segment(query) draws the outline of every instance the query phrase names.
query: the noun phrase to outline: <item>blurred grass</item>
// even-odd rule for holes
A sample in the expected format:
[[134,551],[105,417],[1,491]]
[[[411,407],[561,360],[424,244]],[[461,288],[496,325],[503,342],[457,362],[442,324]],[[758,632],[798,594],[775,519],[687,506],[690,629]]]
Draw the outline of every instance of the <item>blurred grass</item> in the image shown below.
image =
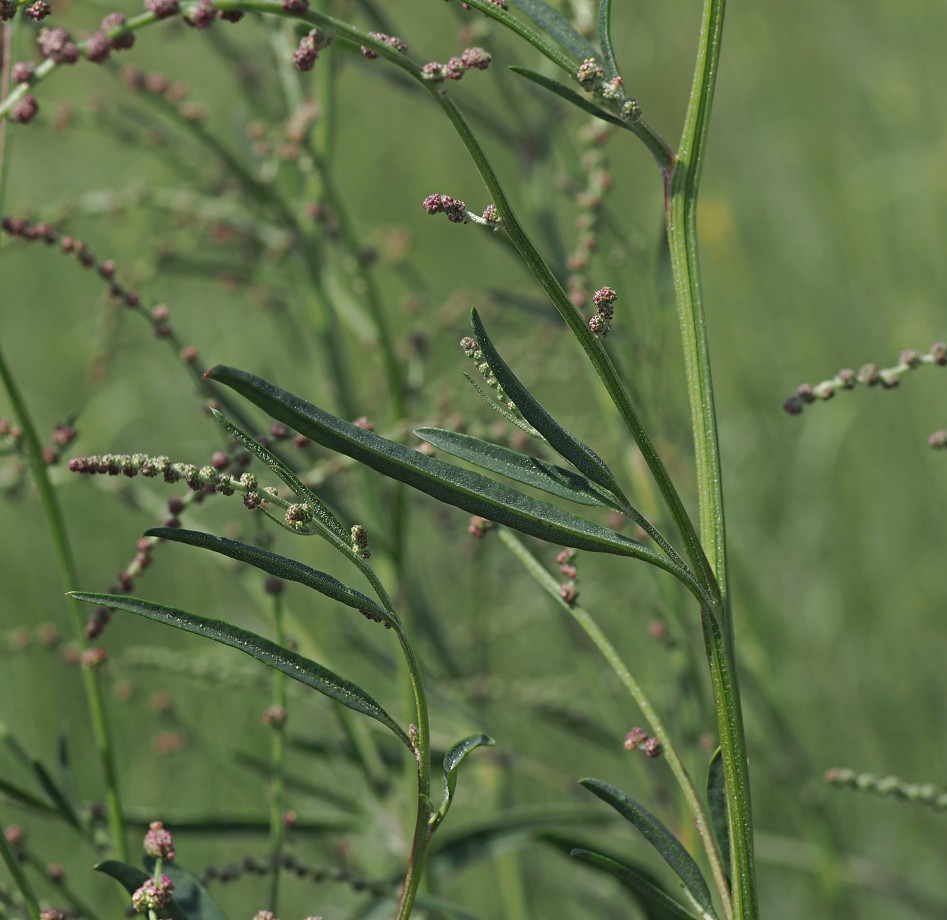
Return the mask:
[[[765,917],[929,916],[902,896],[893,901],[848,884],[833,848],[942,901],[941,817],[922,809],[822,787],[820,775],[835,764],[936,783],[945,755],[943,651],[945,458],[925,447],[927,433],[944,425],[944,381],[928,367],[893,392],[856,390],[790,419],[778,408],[799,382],[830,378],[839,367],[895,363],[899,350],[943,338],[947,185],[943,48],[947,8],[868,0],[812,8],[760,4],[731,8],[701,211],[704,274],[724,456],[738,641],[744,669]],[[434,725],[445,746],[465,731],[486,729],[499,744],[463,784],[448,826],[457,827],[508,805],[588,804],[574,780],[593,773],[675,813],[662,771],[622,754],[620,738],[638,719],[584,643],[495,544],[470,545],[462,515],[416,499],[408,567],[430,610],[432,631],[416,629],[435,686]],[[535,295],[523,270],[485,233],[433,222],[418,205],[431,192],[454,194],[478,210],[489,202],[460,145],[427,98],[389,83],[383,63],[344,59],[333,170],[363,241],[407,233],[417,283],[382,258],[378,271],[400,348],[420,332],[428,341],[409,421],[429,422],[452,412],[482,424],[492,421],[460,375],[469,369],[458,347],[468,306],[476,303],[510,364],[573,429],[612,461],[628,452],[612,427],[599,424],[600,399],[559,321],[499,304],[488,292]],[[172,356],[138,318],[105,307],[99,280],[39,245],[6,240],[0,253],[2,343],[41,430],[78,409],[81,439],[69,453],[143,450],[204,463],[218,437]],[[154,644],[233,664],[233,656],[120,616],[107,633],[112,672],[135,683],[134,702],[115,702],[127,801],[159,818],[183,807],[264,814],[265,785],[232,760],[237,751],[266,756],[270,742],[259,720],[268,692],[217,688],[122,665],[122,647]],[[196,259],[220,255],[198,232],[152,210],[97,217],[77,211],[60,225],[117,263],[148,304],[167,302],[176,328],[211,363],[243,365],[317,401],[330,401],[324,367],[306,334],[287,331],[306,311],[299,275],[276,263],[245,285],[155,270],[155,243],[182,246]],[[687,486],[690,447],[675,318],[660,260],[661,182],[645,151],[621,136],[607,146],[614,178],[609,214],[621,234],[605,240],[591,274],[620,292],[615,330],[608,341],[642,398],[642,415]],[[207,160],[195,171],[183,140],[152,151],[102,135],[99,98],[140,109],[142,103],[106,71],[84,65],[41,86],[42,120],[15,133],[8,213],[43,218],[93,190],[176,186],[182,163],[199,185],[216,171]],[[698,645],[694,612],[645,569],[580,556],[580,590],[680,735],[693,739],[690,766],[702,770],[697,738],[708,724],[680,675],[685,647]],[[616,45],[626,84],[673,142],[688,93],[699,5],[693,0],[672,9],[642,3],[616,4]],[[537,65],[522,47],[492,33],[459,39],[457,29],[484,22],[449,5],[406,0],[389,12],[418,60],[444,59],[467,44],[481,43],[495,54],[495,71],[469,78],[452,93],[513,128],[544,127],[537,92],[501,72],[505,64]],[[5,655],[0,677],[2,717],[32,751],[52,761],[59,723],[67,723],[84,795],[98,796],[75,674],[46,652]],[[131,508],[111,487],[62,476],[61,494],[87,590],[103,590],[134,552],[134,541],[169,495],[158,484],[134,485],[148,509]],[[186,80],[225,143],[239,151],[254,105],[201,34],[171,24],[147,31],[123,62]],[[64,607],[36,497],[29,491],[3,502],[2,629],[65,621]],[[527,226],[540,239],[573,243],[572,206],[559,184],[584,120],[559,111],[552,164],[488,135],[484,143]],[[174,547],[161,547],[137,593],[262,628],[260,589],[253,576]],[[289,592],[292,631],[316,636],[322,658],[399,711],[396,682],[381,663],[395,652],[376,632]],[[522,857],[532,917],[629,916],[620,892],[539,845]],[[300,859],[395,872],[403,853],[407,787],[395,799],[403,814],[350,839],[298,837]],[[378,352],[346,332],[362,412],[385,421],[387,412]],[[486,917],[503,916],[487,863],[436,883],[441,892]],[[265,840],[194,837],[178,843],[180,858],[193,867],[264,853]],[[341,917],[359,899],[341,885],[286,882],[293,909]],[[79,890],[92,855],[75,853],[74,840],[9,808],[3,820],[27,822],[49,860],[67,863]],[[220,33],[259,69],[258,96],[275,106],[277,90],[261,30],[249,22]],[[155,688],[173,695],[190,747],[161,757],[151,745],[165,723],[145,703]],[[296,752],[290,768],[366,795],[361,774],[336,760],[320,765]],[[317,701],[292,723],[305,737],[341,740],[331,709]],[[200,526],[252,533],[249,519],[221,501],[199,509]],[[277,534],[276,549],[337,572],[324,550]],[[614,737],[611,751],[553,714],[552,700]],[[265,891],[264,883],[239,883],[220,897],[235,917]],[[675,650],[649,639],[648,625],[670,613]],[[646,860],[631,833],[609,828],[607,844]],[[59,105],[75,107],[74,127],[57,134],[49,126]],[[70,7],[61,19],[92,28],[101,11]],[[319,816],[325,804],[290,794],[300,815]],[[420,596],[405,599],[409,623],[424,614]],[[279,278],[280,300],[262,296],[272,277]],[[345,473],[349,501],[359,486]]]

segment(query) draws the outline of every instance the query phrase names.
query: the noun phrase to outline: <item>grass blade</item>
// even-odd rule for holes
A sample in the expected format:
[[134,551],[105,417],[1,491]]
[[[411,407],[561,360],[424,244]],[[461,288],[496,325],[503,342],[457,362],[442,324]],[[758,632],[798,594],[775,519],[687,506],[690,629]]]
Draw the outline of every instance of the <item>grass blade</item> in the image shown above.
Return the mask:
[[710,915],[714,915],[710,892],[697,864],[677,838],[652,814],[625,793],[599,780],[587,778],[580,781],[581,785],[610,805],[637,828],[642,834],[658,851],[683,882],[686,888],[700,908]]
[[222,621],[203,618],[181,610],[126,596],[72,592],[71,595],[81,601],[123,610],[215,641],[241,651],[349,708],[372,718],[389,728],[411,750],[412,746],[407,735],[379,704],[360,687],[340,677],[317,663],[260,636]]
[[329,575],[293,560],[244,543],[201,532],[182,529],[161,527],[148,530],[145,535],[203,548],[250,565],[278,578],[299,583],[356,610],[368,612],[392,627],[397,625],[388,612],[369,597],[348,586]]

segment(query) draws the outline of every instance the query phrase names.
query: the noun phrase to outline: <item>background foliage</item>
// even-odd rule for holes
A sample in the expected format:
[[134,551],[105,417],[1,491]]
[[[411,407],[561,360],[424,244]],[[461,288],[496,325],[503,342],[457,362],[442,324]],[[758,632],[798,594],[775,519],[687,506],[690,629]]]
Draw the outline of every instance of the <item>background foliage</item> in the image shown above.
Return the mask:
[[[947,11],[938,5],[867,0],[806,10],[769,4],[731,9],[702,200],[703,263],[725,467],[738,647],[742,653],[764,916],[890,916],[895,893],[899,915],[937,916],[943,902],[939,814],[824,787],[822,771],[838,764],[928,782],[943,762],[944,461],[924,440],[944,423],[943,379],[936,368],[908,378],[897,393],[856,390],[790,419],[778,407],[795,386],[868,361],[893,365],[902,347],[925,349],[943,334],[947,189],[943,48]],[[41,87],[42,119],[15,132],[7,213],[52,221],[116,262],[147,304],[163,302],[204,366],[220,361],[246,368],[337,409],[305,317],[310,306],[301,275],[284,259],[241,260],[187,216],[154,206],[118,207],[158,188],[212,189],[218,166],[122,83],[117,70],[83,64]],[[461,146],[429,100],[397,83],[383,63],[345,57],[338,83],[334,174],[362,241],[378,246],[377,274],[397,342],[416,383],[407,412],[413,425],[461,416],[475,432],[493,421],[461,375],[470,369],[456,343],[475,304],[512,365],[584,440],[621,465],[623,444],[597,424],[599,397],[569,336],[495,237],[424,215],[419,201],[437,191],[465,199],[477,211],[489,202]],[[407,612],[433,677],[435,722],[451,737],[482,728],[496,739],[451,811],[455,831],[510,809],[596,808],[574,780],[591,772],[655,802],[670,788],[661,766],[621,751],[622,736],[637,719],[598,660],[494,540],[470,541],[465,516],[413,496]],[[71,452],[144,451],[202,464],[219,441],[190,380],[144,322],[107,303],[100,279],[38,244],[4,241],[1,340],[42,430],[76,411],[81,437]],[[265,813],[265,782],[246,762],[268,754],[266,677],[225,652],[118,616],[106,635],[126,801],[140,818]],[[386,10],[417,60],[442,59],[473,43],[494,53],[494,69],[453,89],[454,96],[502,128],[485,142],[526,224],[555,267],[574,243],[572,175],[584,120],[503,70],[506,65],[537,66],[522,47],[447,3],[405,0]],[[590,276],[621,293],[610,349],[640,393],[643,415],[674,468],[685,469],[690,445],[675,316],[660,251],[661,186],[646,150],[620,137],[606,147],[613,178],[602,242]],[[6,467],[3,522],[1,718],[28,748],[53,762],[59,725],[67,729],[80,785],[93,798],[97,785],[76,670],[35,645],[16,653],[17,630],[66,619],[39,503]],[[580,555],[580,588],[680,736],[691,739],[692,769],[700,774],[708,710],[695,702],[688,667],[698,633],[689,605],[644,567]],[[249,157],[248,126],[281,105],[265,33],[250,22],[197,34],[175,22],[147,30],[123,63],[184,81],[228,146]],[[476,864],[433,881],[439,892],[484,917],[509,916],[511,880],[521,871],[529,899],[520,916],[626,917],[632,909],[621,890],[539,842],[512,837]],[[615,4],[615,43],[626,82],[658,129],[675,136],[687,100],[699,5]],[[138,534],[161,518],[169,493],[156,484],[75,481],[61,471],[61,493],[86,590],[103,590],[132,555]],[[159,548],[138,594],[259,627],[262,587],[257,574],[172,546]],[[379,699],[396,700],[384,635],[288,591],[291,632]],[[404,823],[362,814],[354,831],[293,835],[299,858],[377,879],[396,866]],[[330,282],[358,390],[350,399],[383,430],[388,423],[384,376],[345,263],[335,259]],[[324,791],[341,783],[349,801],[365,794],[365,780],[341,756],[292,751],[290,769],[310,786],[289,789],[300,819],[342,821],[351,811]],[[4,822],[26,823],[44,857],[66,865],[77,889],[102,894],[109,886],[86,875],[91,856],[42,822],[5,808]],[[196,833],[179,837],[179,856],[191,869],[265,853],[265,836]],[[341,883],[297,884],[283,914],[317,909],[328,917],[355,916],[360,895]],[[328,704],[300,695],[291,716],[291,737],[336,748],[345,738]],[[220,499],[188,518],[194,527],[251,538],[255,521]],[[210,660],[229,672],[220,684],[145,665],[145,656],[171,647],[175,669]],[[589,824],[565,833],[648,859],[624,828]],[[266,882],[245,879],[215,893],[236,917]],[[61,23],[92,30],[107,8],[93,2],[62,9]],[[275,534],[273,547],[318,567],[323,548]],[[358,503],[359,476],[333,470],[345,502]],[[185,743],[180,751],[156,754],[156,738],[174,731]],[[172,713],[156,713],[154,692],[173,699]],[[145,140],[152,122],[166,135],[160,147]],[[652,639],[653,622],[666,622],[668,640]],[[2,775],[21,769],[0,751]]]

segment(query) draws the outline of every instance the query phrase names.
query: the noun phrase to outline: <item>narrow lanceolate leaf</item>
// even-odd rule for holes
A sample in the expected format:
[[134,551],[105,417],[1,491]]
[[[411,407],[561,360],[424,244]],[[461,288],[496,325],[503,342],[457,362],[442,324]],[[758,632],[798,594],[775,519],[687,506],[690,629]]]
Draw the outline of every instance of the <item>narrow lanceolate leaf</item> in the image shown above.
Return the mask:
[[613,115],[600,108],[588,99],[566,85],[554,79],[533,70],[519,66],[511,66],[509,69],[557,95],[586,112],[613,125],[627,129],[629,125]]
[[581,61],[592,57],[599,58],[600,54],[593,44],[583,37],[566,18],[551,5],[543,0],[511,0],[512,5],[520,9],[540,27],[544,33],[551,37],[562,47],[567,49]]
[[642,902],[649,920],[668,917],[681,918],[685,920],[696,920],[694,914],[634,870],[623,864],[603,855],[583,849],[573,849],[571,855],[606,871],[614,875],[630,887]]
[[[94,865],[94,870],[104,873],[119,882],[131,896],[152,876],[138,868],[115,860],[107,860]],[[162,908],[161,916],[176,920],[193,920],[173,898]]]
[[618,68],[611,40],[611,0],[601,0],[599,12],[599,39],[603,55],[602,65],[607,77],[611,79],[618,75]]
[[349,536],[343,526],[324,504],[277,456],[233,424],[219,411],[212,409],[213,416],[225,430],[251,453],[267,465],[270,470],[284,482],[301,502],[305,502],[311,505],[318,520],[329,530],[342,540],[348,542]]
[[534,457],[461,433],[434,428],[420,428],[415,430],[415,435],[443,451],[489,471],[494,472],[521,483],[580,504],[606,506],[621,511],[620,505],[610,496],[605,494],[584,476]]
[[239,542],[205,533],[181,529],[161,527],[148,530],[144,535],[200,547],[253,566],[283,580],[297,582],[357,610],[366,612],[391,626],[397,625],[389,613],[369,597],[349,587],[326,573],[311,568],[294,560]]
[[340,677],[319,664],[258,635],[222,621],[203,618],[181,610],[126,596],[69,592],[78,600],[126,611],[210,639],[239,650],[355,711],[371,717],[387,727],[411,750],[412,746],[407,735],[378,703],[360,687]]
[[457,781],[457,774],[461,764],[470,752],[481,746],[491,746],[495,743],[492,738],[482,733],[476,733],[460,741],[445,755],[443,763],[444,777],[444,797],[438,813],[438,821],[443,820],[447,813],[452,803]]
[[246,372],[218,365],[206,374],[209,378],[233,388],[273,417],[320,444],[354,459],[392,478],[403,482],[443,502],[552,543],[595,552],[603,552],[643,559],[674,574],[700,598],[703,594],[688,571],[643,544],[571,514],[551,504],[530,498],[511,488],[470,470],[462,470],[337,418],[298,397]]
[[579,781],[583,786],[610,805],[637,828],[642,834],[658,851],[680,878],[697,905],[709,915],[714,914],[710,892],[697,864],[677,838],[652,814],[625,793],[599,780],[587,778]]
[[[196,878],[177,864],[164,862],[161,871],[170,878],[173,884],[173,895],[175,903],[181,908],[189,920],[227,920],[227,917]],[[146,856],[143,863],[152,875],[156,864],[153,857]]]
[[545,409],[519,380],[499,354],[490,339],[476,310],[471,310],[471,320],[473,335],[493,373],[511,401],[515,404],[526,420],[536,428],[556,451],[587,477],[619,498],[625,499],[615,478],[603,460],[593,451],[563,428]]
[[707,799],[712,828],[726,876],[730,879],[730,844],[727,799],[725,785],[725,778],[721,750],[719,746],[714,753],[708,766],[707,785]]

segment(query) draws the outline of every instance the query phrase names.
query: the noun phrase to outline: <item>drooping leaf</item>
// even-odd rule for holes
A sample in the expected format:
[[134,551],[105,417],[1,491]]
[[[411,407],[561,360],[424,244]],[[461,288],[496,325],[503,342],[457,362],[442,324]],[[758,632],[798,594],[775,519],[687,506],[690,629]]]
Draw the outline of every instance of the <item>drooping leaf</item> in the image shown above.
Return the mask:
[[599,40],[602,50],[603,58],[602,65],[607,77],[611,79],[618,75],[618,69],[611,39],[611,0],[601,0],[599,12]]
[[397,625],[389,613],[369,597],[351,588],[329,575],[291,559],[240,542],[201,532],[182,529],[161,527],[148,530],[145,535],[203,548],[250,565],[278,578],[299,583],[356,610],[366,611],[391,626]]
[[580,780],[581,785],[610,805],[637,828],[648,842],[652,844],[681,879],[695,901],[708,914],[713,914],[712,900],[709,889],[697,864],[681,843],[654,815],[625,793],[597,779],[587,778]]
[[620,499],[624,499],[621,489],[608,467],[598,455],[563,428],[545,409],[521,382],[499,354],[489,337],[477,311],[471,310],[471,321],[473,334],[491,370],[510,399],[530,424],[534,426],[557,452],[591,480],[604,488]]
[[[138,868],[115,860],[106,860],[95,865],[93,870],[101,872],[111,877],[124,887],[128,894],[132,895],[152,876]],[[162,910],[162,917],[167,917],[171,920],[197,920],[188,915],[178,904],[173,895],[171,899]]]
[[285,463],[268,449],[233,424],[219,411],[212,409],[213,416],[225,430],[251,453],[267,465],[301,501],[311,505],[317,518],[326,528],[345,542],[349,539],[344,527],[313,491],[306,486]]
[[596,866],[614,875],[634,890],[637,897],[642,901],[648,920],[669,920],[669,918],[681,918],[681,920],[696,920],[695,915],[662,890],[630,867],[603,855],[584,849],[573,849],[571,855]]
[[627,129],[630,126],[615,116],[600,108],[591,101],[566,85],[543,74],[521,66],[510,66],[510,70],[526,78],[547,90],[552,92],[591,115],[615,126]]
[[412,746],[406,733],[369,694],[356,685],[315,662],[258,635],[225,622],[200,617],[181,610],[126,596],[70,592],[78,600],[122,610],[207,638],[241,651],[355,711],[371,717],[387,727],[411,750]]
[[621,511],[620,506],[610,496],[606,495],[584,476],[534,457],[516,451],[466,434],[441,429],[424,427],[415,430],[415,435],[447,453],[487,470],[500,474],[521,483],[580,504],[606,506]]
[[[177,864],[164,862],[161,871],[170,878],[174,886],[173,893],[174,901],[190,920],[227,920],[227,917],[196,878]],[[155,862],[153,857],[145,856],[143,861],[148,872],[154,874]]]
[[643,559],[674,574],[694,591],[694,578],[674,562],[638,542],[575,516],[553,505],[530,498],[519,492],[473,471],[459,469],[339,419],[298,397],[246,372],[218,365],[205,375],[236,390],[272,416],[326,447],[351,457],[392,478],[403,482],[445,503],[555,544]]
[[438,822],[444,819],[452,803],[457,781],[457,774],[461,764],[470,752],[481,746],[491,746],[495,743],[492,738],[482,733],[476,733],[461,740],[446,754],[443,761],[444,778],[444,797],[438,812]]
[[707,786],[707,795],[708,807],[712,829],[719,851],[726,877],[730,879],[730,845],[728,815],[728,807],[725,784],[725,778],[721,750],[718,746],[708,765]]
[[592,43],[585,39],[561,13],[543,0],[511,0],[512,4],[521,10],[528,16],[561,46],[567,49],[581,61],[591,58],[600,58],[601,54]]

